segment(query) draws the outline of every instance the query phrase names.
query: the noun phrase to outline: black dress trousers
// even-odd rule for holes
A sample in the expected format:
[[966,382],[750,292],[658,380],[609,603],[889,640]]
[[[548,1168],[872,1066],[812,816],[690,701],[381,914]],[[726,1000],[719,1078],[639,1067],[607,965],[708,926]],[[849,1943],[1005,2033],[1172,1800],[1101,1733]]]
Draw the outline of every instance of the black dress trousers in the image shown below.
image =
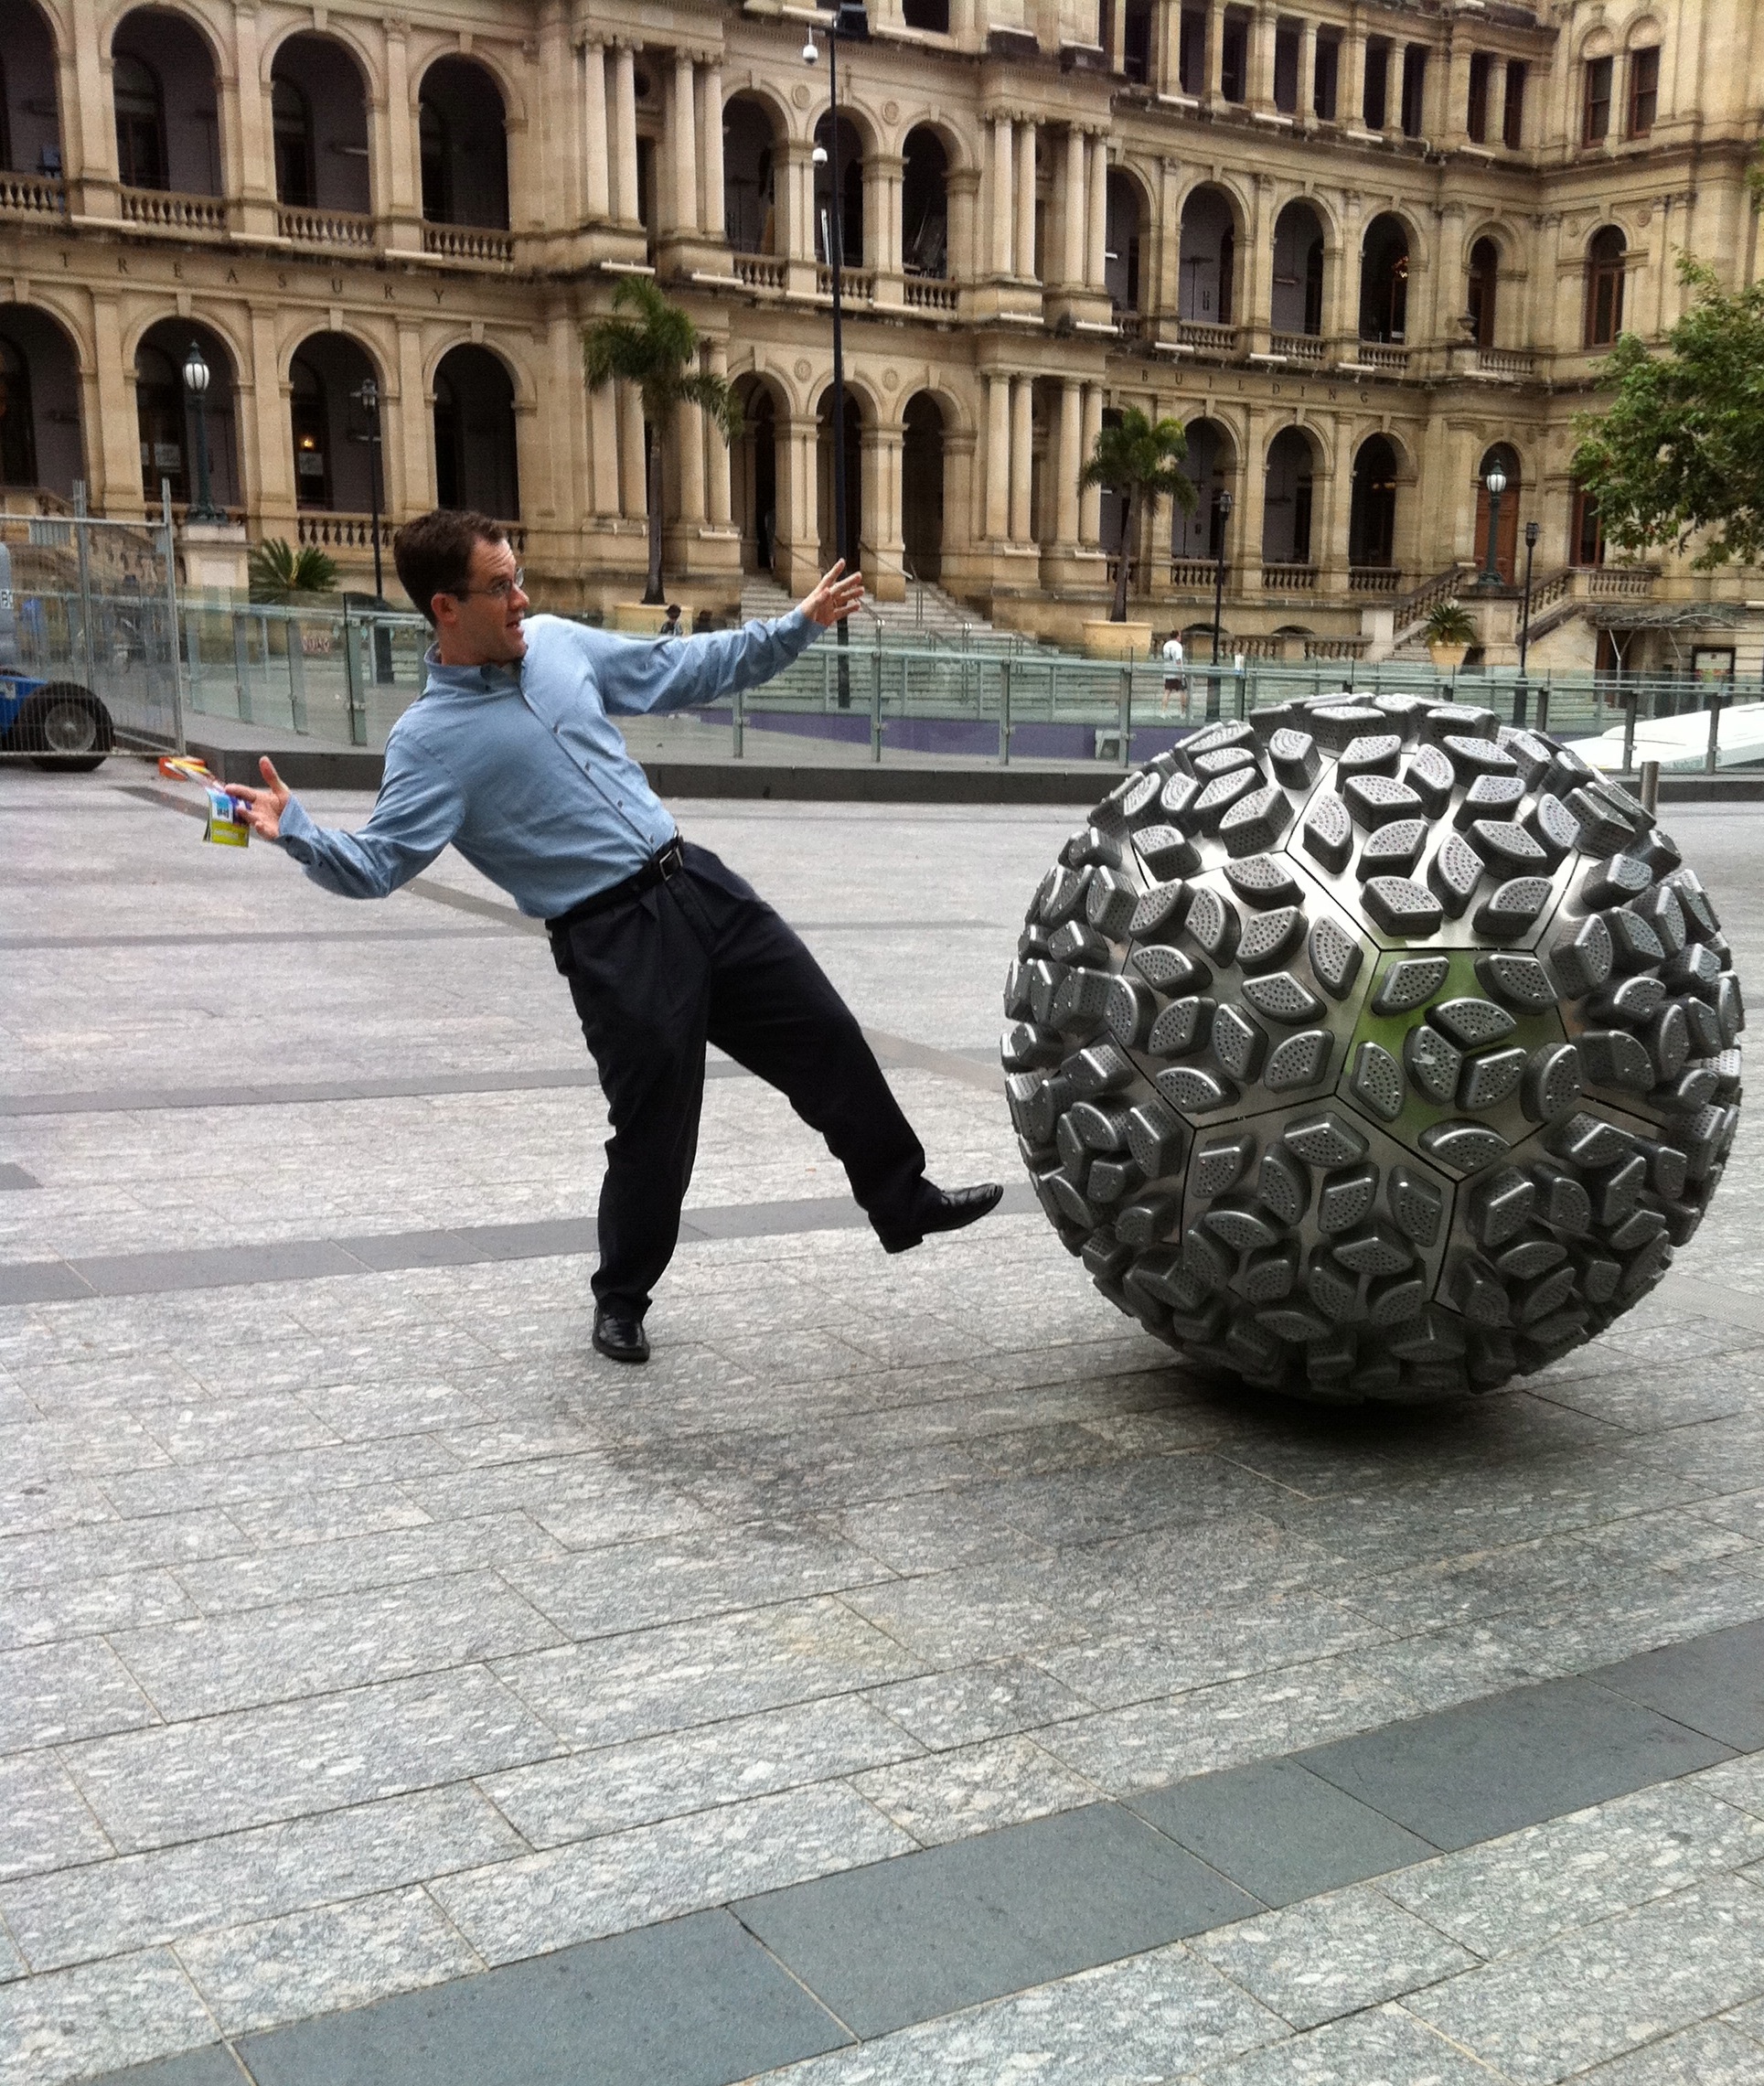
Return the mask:
[[708,1042],[781,1091],[845,1167],[856,1199],[881,1232],[911,1233],[923,1190],[925,1153],[851,1013],[801,939],[750,886],[711,852],[688,842],[681,869],[667,881],[553,935],[554,955],[569,984],[606,1100],[612,1127],[598,1216],[601,1259],[592,1285],[598,1302],[641,1316],[677,1246],[681,1209],[696,1155]]

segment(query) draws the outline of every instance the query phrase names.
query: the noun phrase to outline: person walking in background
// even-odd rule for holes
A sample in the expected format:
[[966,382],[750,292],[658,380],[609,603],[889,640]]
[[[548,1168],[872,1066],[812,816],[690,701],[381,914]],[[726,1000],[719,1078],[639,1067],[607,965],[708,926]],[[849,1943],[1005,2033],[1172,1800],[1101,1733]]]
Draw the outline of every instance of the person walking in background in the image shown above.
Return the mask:
[[643,1319],[675,1248],[698,1141],[708,1042],[780,1090],[840,1161],[885,1250],[895,1254],[986,1215],[1003,1195],[997,1182],[945,1193],[925,1178],[925,1155],[854,1018],[804,944],[774,910],[711,852],[684,840],[610,719],[700,705],[770,679],[861,603],[862,579],[837,564],[795,611],[775,621],[666,646],[609,635],[554,615],[529,617],[522,574],[501,524],[471,511],[436,510],[402,527],[393,543],[400,581],[435,629],[423,694],[392,726],[374,814],[358,833],[318,828],[263,758],[263,788],[230,787],[255,833],[282,845],[324,889],[352,898],[383,897],[421,872],[450,843],[529,915],[543,919],[598,1070],[612,1127],[599,1209],[593,1346],[613,1360],[641,1364],[650,1353]]
[[1184,671],[1184,650],[1179,633],[1172,629],[1162,648],[1163,667],[1163,687],[1161,713],[1168,714],[1171,695],[1181,693],[1182,698],[1181,710],[1183,716],[1187,715],[1186,684]]
[[664,638],[682,636],[681,613],[680,604],[668,604],[666,609],[665,618],[657,635]]

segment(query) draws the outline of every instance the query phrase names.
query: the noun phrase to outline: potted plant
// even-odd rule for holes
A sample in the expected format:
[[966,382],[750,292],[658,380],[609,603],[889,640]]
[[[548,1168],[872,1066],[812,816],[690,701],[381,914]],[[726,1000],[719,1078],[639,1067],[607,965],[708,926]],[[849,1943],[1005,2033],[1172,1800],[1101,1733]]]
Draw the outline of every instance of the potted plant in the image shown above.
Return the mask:
[[1434,604],[1426,620],[1422,633],[1436,671],[1449,672],[1460,668],[1471,645],[1478,641],[1478,629],[1472,617],[1459,601],[1448,598]]

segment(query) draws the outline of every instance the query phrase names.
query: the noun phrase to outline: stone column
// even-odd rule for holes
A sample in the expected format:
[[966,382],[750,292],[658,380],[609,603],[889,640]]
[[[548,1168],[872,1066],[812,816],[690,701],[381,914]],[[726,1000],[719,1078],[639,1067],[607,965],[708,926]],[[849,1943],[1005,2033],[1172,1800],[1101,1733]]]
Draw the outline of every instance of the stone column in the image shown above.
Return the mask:
[[614,208],[619,223],[635,227],[639,221],[638,157],[636,118],[635,53],[629,43],[620,43],[614,49],[614,126],[612,161],[615,177]]
[[[707,419],[706,434],[708,448],[708,518],[712,529],[728,530],[732,523],[732,480],[730,446],[718,423]],[[727,379],[727,350],[722,340],[712,340],[706,345],[709,370],[718,378]]]
[[989,543],[1001,544],[1008,539],[1010,525],[1010,377],[996,372],[987,373],[988,404],[985,535]]
[[1151,83],[1158,93],[1164,95],[1180,93],[1181,0],[1157,0],[1154,26],[1154,44]]
[[[423,367],[423,340],[421,321],[400,319],[398,323],[398,357],[400,411],[382,424],[390,437],[401,449],[404,511],[414,515],[433,508],[435,499],[433,401],[426,392]],[[390,481],[397,482],[395,474],[388,474]]]
[[784,148],[786,162],[776,179],[776,190],[785,220],[780,246],[782,253],[794,262],[813,263],[816,251],[812,144],[805,141],[793,141]]
[[273,230],[275,186],[268,138],[269,96],[261,80],[259,21],[255,6],[242,5],[235,6],[232,19],[234,80],[216,80],[223,195],[235,198],[245,219],[240,229]]
[[[236,432],[243,463],[248,456],[253,458],[259,508],[292,512],[295,503],[288,412],[282,386],[276,381],[277,347],[277,315],[266,302],[253,305],[251,315],[249,347],[251,384],[248,414],[243,394],[236,401]],[[383,489],[389,507],[390,487],[383,482]]]
[[[1101,432],[1103,409],[1103,386],[1094,383],[1084,387],[1082,456],[1086,464],[1095,452],[1097,438]],[[1100,544],[1100,488],[1093,485],[1084,488],[1079,501],[1079,538],[1083,548],[1095,551]]]
[[1223,54],[1224,0],[1207,0],[1206,11],[1205,46],[1202,100],[1216,100],[1222,98]]
[[700,225],[709,238],[720,241],[725,238],[723,137],[722,120],[723,98],[722,64],[711,61],[702,69],[700,78],[700,164],[701,183]]
[[1356,8],[1342,38],[1338,66],[1338,120],[1349,127],[1363,131],[1366,45],[1367,34],[1363,17]]
[[[1469,136],[1468,122],[1470,66],[1473,54],[1468,37],[1460,32],[1453,35],[1446,63],[1446,105],[1443,123],[1438,134],[1441,144],[1449,148],[1463,144]],[[1485,133],[1493,125],[1492,109],[1485,112]]]
[[1024,280],[1033,280],[1037,274],[1034,248],[1035,237],[1037,176],[1036,124],[1025,121],[1017,126],[1015,140],[1016,172],[1014,274]]
[[1008,114],[992,117],[990,205],[993,215],[991,246],[991,273],[1000,276],[1009,276],[1014,262],[1012,147],[1013,123]]
[[384,25],[386,71],[385,126],[386,130],[385,161],[388,171],[386,187],[373,198],[379,213],[391,219],[389,241],[396,250],[421,250],[421,201],[418,171],[418,122],[410,83],[406,26],[398,18],[389,18]]
[[1068,378],[1062,381],[1055,452],[1055,536],[1058,548],[1068,551],[1076,547],[1079,521],[1078,479],[1083,467],[1081,387],[1076,380]]
[[604,48],[593,39],[586,44],[583,52],[584,102],[585,185],[586,213],[591,220],[604,221],[611,214],[611,194]]
[[1033,428],[1032,411],[1032,378],[1021,375],[1011,380],[1010,465],[1010,535],[1013,545],[1026,545],[1032,540],[1032,498]]
[[1085,240],[1088,222],[1086,194],[1086,166],[1087,144],[1085,132],[1075,124],[1069,127],[1065,135],[1064,193],[1064,249],[1063,279],[1064,285],[1074,288],[1082,286],[1085,277]]
[[91,386],[81,388],[86,398],[95,386],[98,405],[94,422],[85,430],[87,464],[91,477],[91,506],[114,518],[139,521],[143,509],[144,476],[139,456],[139,429],[133,371],[123,353],[120,309],[115,297],[102,290],[92,294],[92,377]]
[[1240,271],[1247,263],[1247,278],[1240,277],[1240,286],[1236,292],[1243,322],[1250,328],[1252,352],[1266,352],[1271,327],[1272,280],[1272,230],[1270,199],[1272,176],[1258,172],[1252,178],[1252,206],[1248,229],[1247,254],[1239,261]]
[[1267,0],[1260,0],[1252,17],[1249,33],[1248,93],[1251,108],[1267,112],[1274,111],[1275,16]]
[[644,420],[640,395],[635,387],[622,382],[618,385],[620,469],[620,505],[625,519],[641,521],[647,517],[647,491],[645,461]]
[[1273,412],[1257,404],[1245,408],[1242,480],[1231,521],[1236,530],[1237,554],[1231,562],[1238,567],[1238,590],[1260,587],[1267,490],[1267,450],[1272,432]]
[[696,530],[705,519],[705,432],[703,408],[687,401],[679,406],[676,418],[676,451],[679,460],[677,496],[680,522],[686,529]]
[[[112,76],[105,57],[106,40],[95,0],[70,0],[69,34],[57,39],[63,47],[58,68],[63,160],[70,210],[113,218],[119,214],[117,147],[113,112]],[[94,505],[100,478],[93,465]],[[134,468],[139,485],[138,455]]]
[[1315,99],[1317,21],[1308,16],[1303,20],[1297,94],[1296,120],[1301,124],[1315,122]]
[[1490,62],[1487,95],[1486,143],[1498,149],[1503,145],[1505,103],[1508,71],[1508,60],[1504,56],[1493,56]]
[[[780,430],[785,450],[778,476],[777,541],[773,575],[795,596],[805,594],[818,578],[819,541],[818,462],[818,423],[813,417],[789,420]],[[785,570],[777,570],[780,558]]]
[[897,426],[881,426],[866,431],[865,454],[869,471],[863,518],[870,527],[865,552],[869,591],[876,600],[903,601],[906,596],[901,517],[903,430]]
[[690,52],[675,52],[672,90],[667,111],[671,180],[670,209],[663,216],[666,229],[688,232],[698,230],[698,175],[696,144],[695,67]]
[[1086,279],[1088,286],[1099,292],[1105,287],[1107,236],[1107,136],[1100,133],[1091,142],[1088,184],[1088,221],[1086,243]]
[[593,510],[597,517],[617,517],[620,511],[619,485],[619,427],[616,387],[611,381],[594,388],[589,394],[593,487]]

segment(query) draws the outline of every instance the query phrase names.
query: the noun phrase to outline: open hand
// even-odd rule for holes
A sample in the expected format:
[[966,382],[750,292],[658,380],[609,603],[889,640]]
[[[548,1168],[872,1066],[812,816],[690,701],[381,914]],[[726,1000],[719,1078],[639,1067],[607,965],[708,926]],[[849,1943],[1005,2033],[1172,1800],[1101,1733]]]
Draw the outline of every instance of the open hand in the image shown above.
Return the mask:
[[280,837],[279,818],[294,794],[282,781],[270,759],[265,755],[260,759],[260,769],[267,787],[256,789],[244,786],[226,785],[227,792],[242,808],[244,817],[251,830],[265,840],[275,840]]
[[860,572],[844,577],[844,560],[839,560],[816,588],[799,605],[801,613],[821,627],[829,627],[846,619],[861,605],[864,584]]

